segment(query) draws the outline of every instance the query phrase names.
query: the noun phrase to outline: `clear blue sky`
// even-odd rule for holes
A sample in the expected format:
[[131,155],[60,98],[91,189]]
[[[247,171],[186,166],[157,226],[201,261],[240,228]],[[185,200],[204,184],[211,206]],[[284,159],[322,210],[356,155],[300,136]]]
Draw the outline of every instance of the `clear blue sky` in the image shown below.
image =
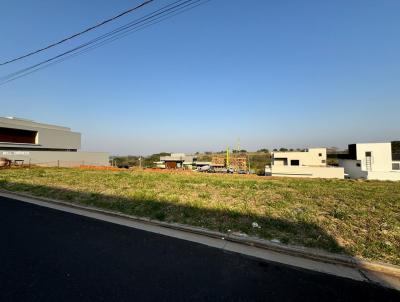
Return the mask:
[[[400,1],[349,1],[319,1],[213,0],[200,7],[73,59],[0,87],[1,116],[15,116],[68,126],[83,134],[83,150],[108,151],[113,154],[146,154],[162,151],[190,152],[225,149],[227,145],[234,147],[239,136],[242,148],[250,149],[282,147],[343,146],[353,142],[386,141],[400,138]],[[133,6],[141,1],[18,0],[2,2],[0,10],[1,45],[0,54],[1,61],[55,41]],[[101,30],[58,48],[47,54],[55,54],[126,22],[168,2],[156,0],[145,9]],[[18,64],[0,67],[0,76],[37,61],[47,56],[37,56]]]

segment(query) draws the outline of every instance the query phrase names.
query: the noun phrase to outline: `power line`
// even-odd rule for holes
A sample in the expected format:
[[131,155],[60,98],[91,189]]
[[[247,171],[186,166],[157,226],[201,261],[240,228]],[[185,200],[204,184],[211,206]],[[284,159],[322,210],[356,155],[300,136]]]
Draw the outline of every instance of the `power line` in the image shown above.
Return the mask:
[[0,66],[6,65],[11,63],[28,57],[33,55],[44,51],[61,44],[67,41],[82,35],[88,32],[98,28],[121,17],[134,11],[154,1],[155,0],[146,0],[146,1],[117,15],[101,22],[82,31],[67,37],[63,39],[44,47],[28,53],[24,55],[5,61],[0,63]]
[[[175,10],[180,7],[184,7],[190,5],[193,0],[188,0],[181,2],[184,0],[178,0],[140,18],[130,22],[127,24],[119,27],[108,33],[102,35],[98,37],[80,45],[74,48],[64,52],[49,59],[47,59],[41,62],[2,77],[1,78],[3,81],[35,68],[76,51],[111,36],[118,36],[119,33],[127,30],[146,21],[166,13],[172,10]],[[199,2],[200,0],[194,1]],[[183,3],[176,4],[180,2]]]
[[92,40],[51,58],[3,77],[0,85],[2,85],[28,75],[55,64],[57,64],[76,56],[87,52],[124,37],[132,33],[161,22],[167,19],[210,1],[210,0],[180,0],[165,6],[151,13],[118,28],[108,33],[102,35]]
[[181,14],[205,3],[212,0],[198,0],[194,2],[201,2],[197,4],[184,9],[181,9],[177,12],[170,12],[164,16],[159,17],[144,24],[119,34],[114,37],[111,37],[105,40],[83,49],[66,57],[56,61],[44,66],[44,68],[51,65],[59,63],[79,55],[83,54],[107,44],[111,43],[115,41],[123,38],[128,35],[133,33],[144,29],[148,27],[159,23],[165,20],[173,17],[177,15]]
[[186,0],[185,2],[176,5],[172,7],[171,6],[175,4],[184,1],[182,0],[178,0],[161,8],[155,11],[137,19],[115,29],[110,32],[100,35],[100,36],[82,44],[64,52],[60,54],[45,60],[38,63],[9,74],[0,78],[1,80],[5,80],[40,66],[41,65],[45,64],[69,54],[79,50],[92,44],[102,40],[110,36],[116,35],[120,32],[132,27],[157,16],[182,5],[194,0]]

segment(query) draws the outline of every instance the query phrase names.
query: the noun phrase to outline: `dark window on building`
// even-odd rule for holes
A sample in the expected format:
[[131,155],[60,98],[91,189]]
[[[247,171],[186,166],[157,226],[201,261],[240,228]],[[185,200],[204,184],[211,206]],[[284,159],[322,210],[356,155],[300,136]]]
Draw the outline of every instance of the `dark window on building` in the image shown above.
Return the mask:
[[291,165],[292,166],[299,166],[299,160],[292,160],[290,161]]
[[349,159],[353,159],[356,160],[357,158],[357,149],[356,144],[351,144],[349,145],[348,146],[348,153],[349,153],[348,157]]
[[320,162],[325,163],[326,163],[326,160],[323,160]]
[[366,153],[365,151],[365,156],[367,157],[371,157],[372,152],[371,151],[367,151]]
[[391,143],[392,151],[392,160],[400,160],[400,141],[394,141]]
[[322,155],[322,153],[319,153],[319,157],[323,156]]
[[400,163],[392,163],[392,170],[400,170]]
[[35,144],[37,132],[35,131],[26,130],[9,128],[0,127],[0,142],[5,143],[18,143]]
[[356,163],[357,168],[358,167],[361,167],[361,164],[360,163]]

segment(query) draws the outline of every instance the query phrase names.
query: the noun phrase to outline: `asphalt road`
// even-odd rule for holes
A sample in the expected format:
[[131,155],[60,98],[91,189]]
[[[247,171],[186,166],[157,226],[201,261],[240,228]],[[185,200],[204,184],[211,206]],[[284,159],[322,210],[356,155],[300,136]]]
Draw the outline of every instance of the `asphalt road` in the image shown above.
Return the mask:
[[0,301],[202,301],[400,301],[400,292],[363,282],[359,282],[263,261],[190,242],[142,231],[97,220],[0,197]]

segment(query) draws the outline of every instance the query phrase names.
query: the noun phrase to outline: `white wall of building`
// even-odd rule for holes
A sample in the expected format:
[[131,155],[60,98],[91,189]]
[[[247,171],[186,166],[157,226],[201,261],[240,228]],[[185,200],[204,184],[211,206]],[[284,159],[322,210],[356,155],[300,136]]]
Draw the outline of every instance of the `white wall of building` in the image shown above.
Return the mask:
[[368,179],[375,180],[385,180],[396,181],[400,181],[400,171],[385,171],[387,172],[379,171],[371,171],[369,172],[368,173]]
[[[291,166],[291,160],[298,160],[300,166],[326,166],[326,162],[327,156],[326,148],[311,148],[304,152],[273,152],[272,153],[273,160],[272,165],[281,166]],[[285,158],[287,160],[281,160]]]
[[344,173],[350,175],[348,176],[352,179],[367,178],[368,174],[366,171],[362,171],[361,168],[361,161],[359,160],[345,159],[339,159],[339,166],[344,168]]
[[270,170],[271,176],[299,177],[318,178],[329,178],[344,179],[344,168],[340,167],[328,167],[306,166],[272,166]]
[[[327,167],[326,163],[327,155],[326,148],[311,148],[304,152],[273,152],[272,154],[273,160],[270,168],[266,167],[266,173],[275,176],[298,177],[323,178],[333,178],[344,179],[344,168],[332,167]],[[293,161],[298,161],[298,165],[293,165]]]
[[361,160],[361,166],[362,170],[367,170],[366,163],[366,152],[371,152],[371,171],[392,171],[392,158],[391,143],[363,143],[361,144],[356,144],[357,156],[357,160]]
[[[360,144],[356,144],[356,159],[339,159],[339,166],[343,167],[346,174],[348,174],[350,178],[355,179],[360,178],[378,180],[400,180],[400,170],[393,170],[393,163],[397,162],[392,160],[392,151],[391,143],[364,143]],[[370,152],[370,165],[367,164],[367,157],[366,152]]]

